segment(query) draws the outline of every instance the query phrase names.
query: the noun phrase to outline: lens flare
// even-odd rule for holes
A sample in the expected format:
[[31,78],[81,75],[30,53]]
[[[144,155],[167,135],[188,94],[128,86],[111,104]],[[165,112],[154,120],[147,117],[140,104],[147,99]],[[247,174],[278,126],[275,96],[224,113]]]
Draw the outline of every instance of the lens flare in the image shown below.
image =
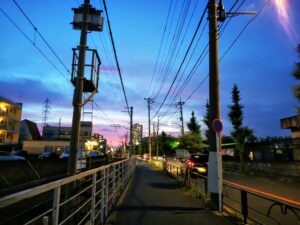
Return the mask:
[[271,0],[272,4],[274,5],[277,12],[277,16],[280,23],[283,28],[291,40],[297,41],[297,36],[295,31],[293,28],[290,18],[289,10],[290,10],[289,0]]

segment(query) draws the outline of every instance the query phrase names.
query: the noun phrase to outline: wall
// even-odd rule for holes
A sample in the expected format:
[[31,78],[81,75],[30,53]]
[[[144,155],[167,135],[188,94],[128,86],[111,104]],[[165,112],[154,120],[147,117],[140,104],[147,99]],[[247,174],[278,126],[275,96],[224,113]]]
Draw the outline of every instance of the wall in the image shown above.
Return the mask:
[[25,152],[26,150],[28,154],[40,154],[45,150],[45,146],[60,146],[65,147],[70,146],[70,141],[53,141],[49,140],[41,141],[25,141],[24,139],[23,144],[23,149]]

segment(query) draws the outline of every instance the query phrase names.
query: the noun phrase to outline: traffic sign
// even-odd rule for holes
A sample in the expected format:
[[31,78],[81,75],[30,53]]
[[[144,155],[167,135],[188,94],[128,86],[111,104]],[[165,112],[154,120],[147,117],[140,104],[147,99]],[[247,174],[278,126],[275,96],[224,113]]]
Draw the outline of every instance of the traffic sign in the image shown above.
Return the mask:
[[222,132],[223,126],[221,120],[217,119],[214,119],[213,124],[212,122],[212,127],[214,131],[218,133]]

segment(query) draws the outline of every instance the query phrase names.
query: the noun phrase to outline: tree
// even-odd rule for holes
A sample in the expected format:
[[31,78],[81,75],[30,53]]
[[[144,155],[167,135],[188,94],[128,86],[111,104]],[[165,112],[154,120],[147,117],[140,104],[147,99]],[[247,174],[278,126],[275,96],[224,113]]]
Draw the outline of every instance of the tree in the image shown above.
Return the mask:
[[200,131],[201,126],[197,123],[196,118],[194,114],[194,112],[192,112],[190,122],[187,123],[187,124],[189,131],[188,133],[184,134],[185,135],[180,138],[180,143],[179,147],[182,148],[186,149],[190,151],[197,151],[201,150],[202,146],[202,142],[201,129]]
[[[300,79],[300,61],[299,61],[295,63],[295,67],[293,72],[292,75],[293,75],[295,79],[299,81]],[[294,96],[295,94],[296,99],[300,101],[300,84],[298,83],[299,84],[295,84],[293,88]],[[299,43],[297,51],[298,52],[298,56],[300,59],[300,45]],[[300,115],[300,109],[298,106],[297,111]]]
[[228,115],[231,122],[233,126],[233,130],[231,133],[232,136],[235,140],[237,144],[237,149],[239,153],[239,156],[241,164],[241,170],[244,171],[244,145],[247,141],[248,142],[254,138],[253,131],[253,130],[246,126],[243,126],[243,110],[242,112],[243,107],[240,103],[241,99],[240,94],[240,92],[237,85],[235,83],[232,90],[232,102],[233,104],[229,106],[229,111]]
[[171,155],[175,154],[174,153],[174,151],[171,146],[171,142],[173,141],[173,137],[170,136],[165,133],[167,132],[162,131],[161,136],[160,134],[158,138],[160,149],[160,154]]
[[187,123],[188,128],[191,133],[196,133],[200,134],[200,126],[201,125],[197,124],[196,119],[194,115],[194,111],[193,110],[191,116],[192,114],[192,116],[189,123]]
[[209,139],[210,141],[210,129],[209,131],[210,127],[210,108],[208,100],[207,101],[205,105],[206,111],[205,115],[203,119],[204,124],[207,126],[207,130],[205,131],[206,143],[208,144],[210,143]]

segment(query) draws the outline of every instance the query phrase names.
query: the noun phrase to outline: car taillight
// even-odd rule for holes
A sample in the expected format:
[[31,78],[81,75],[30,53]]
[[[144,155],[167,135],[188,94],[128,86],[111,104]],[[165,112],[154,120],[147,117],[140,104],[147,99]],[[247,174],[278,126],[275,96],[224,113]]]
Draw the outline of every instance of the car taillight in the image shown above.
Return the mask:
[[190,167],[194,167],[195,165],[196,164],[192,161],[189,161],[188,164]]

